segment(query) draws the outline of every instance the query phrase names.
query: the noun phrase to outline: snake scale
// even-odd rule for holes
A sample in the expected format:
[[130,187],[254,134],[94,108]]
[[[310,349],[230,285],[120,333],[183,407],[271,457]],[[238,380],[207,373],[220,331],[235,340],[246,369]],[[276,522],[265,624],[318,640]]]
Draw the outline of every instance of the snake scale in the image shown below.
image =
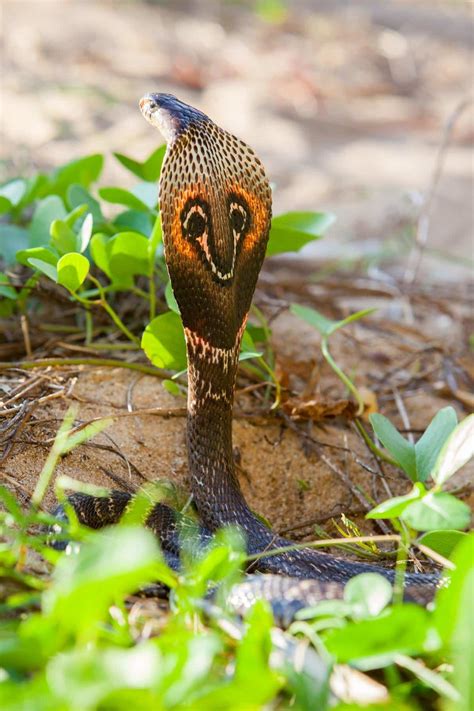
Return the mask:
[[[220,128],[205,114],[168,94],[152,93],[140,100],[142,115],[162,133],[168,143],[160,180],[159,193],[165,257],[173,290],[181,313],[186,340],[188,368],[187,445],[192,494],[201,522],[201,543],[209,539],[212,531],[227,524],[239,525],[246,537],[248,554],[255,554],[290,545],[289,541],[274,534],[252,512],[244,499],[235,473],[232,444],[232,410],[240,346],[257,280],[265,255],[271,220],[271,189],[262,164],[251,148],[234,136]],[[260,558],[252,567],[263,575],[252,575],[234,589],[230,602],[240,611],[258,597],[268,598],[279,616],[288,619],[298,609],[324,599],[341,597],[345,582],[361,572],[377,572],[392,580],[393,572],[372,565],[348,562],[307,548]],[[69,497],[81,522],[94,528],[116,522],[127,507],[131,495],[114,490],[106,499],[76,493]],[[164,504],[156,504],[148,517],[147,524],[159,538],[169,560],[175,566],[179,565],[179,534],[176,514]],[[438,578],[434,575],[412,574],[406,576],[406,597],[425,603],[433,596]]]

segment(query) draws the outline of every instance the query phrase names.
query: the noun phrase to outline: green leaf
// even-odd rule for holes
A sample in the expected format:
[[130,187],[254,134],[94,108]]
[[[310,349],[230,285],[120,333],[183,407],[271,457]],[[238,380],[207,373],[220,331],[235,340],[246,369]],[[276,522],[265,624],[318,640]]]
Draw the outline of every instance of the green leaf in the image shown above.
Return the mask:
[[378,438],[413,482],[417,480],[416,462],[415,447],[401,435],[387,418],[380,414],[375,413],[368,416],[371,424]]
[[329,335],[335,327],[336,322],[327,318],[314,309],[309,307],[298,304],[290,304],[290,312],[297,316],[311,325],[322,335]]
[[332,333],[339,329],[344,327],[355,321],[359,320],[365,316],[375,312],[378,309],[374,308],[370,308],[361,310],[350,315],[344,319],[334,322],[331,332]]
[[435,416],[415,446],[417,476],[418,480],[424,482],[431,474],[439,454],[444,444],[449,436],[456,427],[457,423],[457,416],[453,407],[446,407],[439,411]]
[[428,494],[421,499],[410,504],[405,509],[399,517],[414,529],[420,531],[428,531],[454,529],[464,530],[470,523],[471,513],[469,506],[452,495],[442,492],[428,492]]
[[453,683],[460,693],[462,699],[455,704],[448,707],[449,711],[471,711],[474,703],[474,676],[472,672],[474,665],[474,636],[472,632],[472,602],[474,598],[474,535],[470,535],[463,538],[462,542],[457,546],[452,557],[456,570],[447,572],[448,584],[437,592],[434,619],[438,631],[447,646],[449,651],[450,661],[454,666]]
[[178,370],[185,369],[187,364],[186,357],[186,349],[183,328],[179,315],[171,311],[157,317],[150,322],[143,333],[141,345],[147,356],[154,365],[159,368],[168,368]]
[[48,177],[44,174],[37,174],[26,180],[26,190],[18,206],[19,210],[30,204],[39,198],[44,196],[46,190],[49,183]]
[[165,379],[163,380],[162,381],[162,385],[165,390],[174,396],[179,396],[180,394],[180,390],[178,384],[174,381],[169,379]]
[[69,226],[63,220],[54,220],[50,227],[51,241],[51,245],[62,255],[78,250],[78,241],[77,236]]
[[[109,254],[107,248],[108,243],[110,239],[108,236],[102,233],[95,233],[91,239],[90,245],[91,255],[94,262],[99,269],[100,269],[111,279],[111,274]],[[134,280],[130,280],[130,286]]]
[[158,180],[161,174],[161,170],[167,147],[165,143],[156,149],[147,159],[143,165],[143,178],[147,181],[153,182]]
[[99,195],[108,202],[116,204],[120,204],[136,210],[148,212],[150,208],[146,204],[131,192],[122,188],[114,187],[104,187],[99,189]]
[[50,195],[39,202],[35,210],[29,229],[30,236],[29,247],[36,247],[45,246],[49,243],[51,223],[55,220],[64,220],[67,215],[66,210],[62,201],[57,195]]
[[428,613],[420,607],[412,604],[391,607],[376,618],[347,624],[345,627],[329,631],[325,639],[325,644],[330,654],[334,655],[338,663],[350,663],[360,669],[367,670],[385,667],[393,663],[397,653],[413,655],[420,654],[440,645],[433,637],[430,626],[430,619]]
[[8,199],[0,195],[0,214],[4,214],[9,212],[11,211],[13,206],[12,205]]
[[255,708],[261,708],[272,700],[281,685],[276,672],[272,670],[269,660],[272,649],[271,634],[273,619],[271,611],[267,602],[263,600],[258,600],[245,616],[245,633],[237,649],[236,655],[235,682],[242,682],[240,700],[246,702]]
[[8,278],[6,274],[0,271],[0,296],[13,300],[16,300],[18,297],[18,292],[11,286]]
[[290,212],[273,218],[267,248],[267,256],[270,256],[281,253],[299,251],[303,246],[309,242],[319,238],[323,233],[334,221],[335,217],[328,213],[296,212]]
[[64,221],[71,229],[73,229],[82,216],[86,213],[88,208],[87,204],[83,204],[76,207],[70,211]]
[[424,534],[417,539],[417,542],[426,546],[446,558],[450,558],[454,549],[468,534],[454,530],[436,530],[425,534]]
[[99,202],[90,194],[86,188],[79,184],[73,184],[68,187],[67,194],[67,202],[71,209],[73,209],[82,205],[86,204],[90,213],[92,214],[95,227],[102,224],[105,222]]
[[149,274],[148,249],[149,240],[142,234],[135,232],[121,232],[110,239],[107,243],[106,247],[109,258],[110,269],[113,279],[117,278],[119,280],[130,275],[140,274],[145,276]]
[[154,209],[156,207],[158,200],[158,185],[155,183],[147,182],[143,182],[133,187],[132,192],[136,197],[150,209]]
[[17,252],[16,259],[19,263],[25,266],[32,266],[29,261],[31,258],[40,260],[46,262],[52,266],[56,266],[58,259],[58,254],[48,247],[36,247],[34,248],[21,250]]
[[144,163],[135,160],[121,153],[114,153],[114,155],[121,164],[128,170],[136,175],[143,180],[150,182],[157,181],[160,175],[162,164],[166,150],[166,145],[162,145],[153,152]]
[[136,210],[126,210],[118,215],[115,219],[113,223],[117,231],[131,231],[138,232],[149,238],[152,232],[152,222],[150,214]]
[[241,350],[239,356],[239,361],[243,361],[254,358],[258,358],[262,356],[263,352],[257,350],[254,342],[250,332],[246,329],[243,335],[241,346]]
[[99,626],[93,623],[103,619],[109,606],[121,596],[135,591],[142,585],[153,581],[157,572],[157,565],[160,561],[160,552],[155,538],[151,532],[139,527],[115,527],[94,533],[88,542],[84,543],[76,555],[62,556],[53,573],[53,583],[43,596],[43,607],[45,614],[52,617],[61,625],[63,633],[68,630],[80,636],[83,641],[88,638],[96,638],[99,632]]
[[55,194],[65,198],[68,190],[71,184],[79,184],[87,189],[90,184],[99,178],[102,171],[104,161],[102,154],[95,154],[70,161],[56,169],[53,173],[47,189],[48,194]]
[[29,245],[29,236],[26,230],[15,225],[5,224],[0,224],[0,256],[3,262],[7,265],[13,264],[16,260],[16,255],[17,251],[24,249]]
[[82,254],[86,250],[89,244],[91,238],[93,226],[93,217],[92,213],[88,213],[85,218],[80,229],[78,237],[79,246],[79,250]]
[[114,152],[113,154],[118,161],[128,170],[137,176],[144,179],[143,168],[144,164],[118,152]]
[[354,619],[363,619],[377,616],[391,601],[393,592],[392,587],[388,580],[382,576],[376,573],[365,573],[356,576],[350,580],[345,587],[344,592],[344,601],[351,606],[351,614]]
[[149,247],[149,252],[150,264],[154,264],[155,259],[158,246],[162,244],[163,238],[162,232],[161,217],[162,216],[158,215],[155,220],[150,238]]
[[439,485],[444,484],[448,479],[474,456],[474,413],[467,417],[454,429],[442,448],[436,461],[433,467],[432,476],[434,481]]
[[13,206],[17,206],[25,194],[27,189],[27,184],[25,180],[21,179],[15,179],[0,186],[0,197],[7,201],[9,206],[8,209]]
[[[434,619],[438,631],[444,643],[450,643],[456,634],[457,621],[458,614],[468,610],[471,615],[471,605],[474,598],[474,532],[464,536],[455,550],[451,558],[455,566],[454,570],[445,570],[446,584],[439,588],[437,592]],[[471,622],[465,628],[470,635]],[[463,600],[467,604],[463,610]],[[469,589],[471,592],[465,596]]]
[[57,280],[57,271],[56,267],[49,263],[40,259],[34,258],[29,258],[28,262],[31,266],[35,268],[47,276],[52,280],[56,282]]
[[413,501],[425,495],[426,490],[423,484],[418,481],[407,495],[390,498],[373,508],[370,512],[366,514],[366,519],[390,519],[399,517],[408,505]]
[[84,255],[77,253],[68,253],[61,257],[57,264],[57,282],[66,287],[69,291],[74,292],[82,285],[89,272],[89,261]]
[[172,288],[171,281],[168,281],[165,290],[165,299],[168,306],[170,310],[177,314],[181,313],[180,312],[174,293]]
[[[53,691],[55,702],[47,707],[42,705],[41,709],[56,707],[63,710],[72,708],[69,700],[74,699],[74,708],[89,711],[96,709],[114,708],[118,711],[124,711],[128,708],[144,710],[164,708],[153,703],[150,690],[156,687],[165,675],[167,670],[159,650],[153,642],[145,641],[129,649],[125,649],[115,646],[88,648],[84,646],[70,649],[50,658],[47,668],[48,687]],[[142,705],[139,694],[144,694]]]
[[110,279],[113,283],[119,285],[123,288],[130,288],[133,284],[133,276],[137,274],[149,275],[148,248],[149,240],[142,234],[135,232],[122,232],[110,238],[101,233],[94,234],[91,241],[91,255],[95,263]]

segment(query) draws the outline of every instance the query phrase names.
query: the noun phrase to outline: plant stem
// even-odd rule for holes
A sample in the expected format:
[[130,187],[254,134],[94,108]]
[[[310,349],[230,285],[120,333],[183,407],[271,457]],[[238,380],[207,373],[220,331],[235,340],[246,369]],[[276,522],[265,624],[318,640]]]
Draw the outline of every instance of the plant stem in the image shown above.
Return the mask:
[[399,468],[399,464],[394,460],[387,455],[375,445],[363,426],[360,420],[356,418],[355,422],[355,426],[369,448],[371,452],[375,454],[379,458],[388,463],[398,468]]
[[395,571],[395,574],[393,590],[393,600],[394,604],[403,604],[404,581],[406,572],[408,553],[410,545],[411,539],[409,531],[403,522],[399,519],[400,526],[398,527],[400,532]]
[[72,426],[76,411],[72,406],[67,412],[54,440],[53,445],[50,450],[46,461],[38,478],[34,492],[31,499],[33,506],[39,506],[43,498],[52,476],[58,460],[62,454],[67,440],[68,433]]
[[365,405],[363,400],[359,392],[354,384],[346,374],[341,369],[333,359],[328,347],[328,335],[324,335],[322,339],[321,346],[322,353],[327,362],[345,385],[348,390],[353,394],[358,404],[358,409],[356,415],[359,416],[363,413]]
[[246,557],[246,561],[250,561],[259,560],[260,558],[300,550],[307,548],[312,548],[327,547],[337,545],[353,545],[354,543],[388,541],[395,541],[399,542],[402,538],[397,534],[389,534],[385,535],[367,536],[350,537],[346,539],[340,538],[330,539],[326,539],[281,547],[267,550],[257,554],[251,555]]
[[104,289],[100,283],[96,278],[89,274],[88,278],[96,285],[99,291],[100,297],[100,302],[103,307],[112,319],[115,324],[127,337],[130,340],[138,345],[140,345],[139,339],[133,334],[129,330],[122,321],[118,315],[108,302],[105,297]]
[[30,361],[22,361],[0,362],[0,370],[6,370],[14,368],[27,369],[52,366],[59,367],[63,366],[86,365],[105,367],[115,367],[124,368],[137,371],[149,375],[160,378],[171,378],[170,372],[163,370],[159,370],[153,367],[142,364],[112,359],[90,358],[47,358]]
[[156,316],[156,293],[154,279],[154,269],[149,278],[149,318],[151,322]]

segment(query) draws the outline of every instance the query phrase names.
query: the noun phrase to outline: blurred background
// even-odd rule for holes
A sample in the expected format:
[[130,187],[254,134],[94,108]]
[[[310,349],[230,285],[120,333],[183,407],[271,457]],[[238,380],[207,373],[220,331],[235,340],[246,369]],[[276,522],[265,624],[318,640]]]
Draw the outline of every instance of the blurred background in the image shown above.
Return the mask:
[[332,210],[338,221],[325,239],[309,247],[308,259],[390,259],[394,264],[416,238],[418,219],[427,196],[430,220],[423,269],[433,279],[453,280],[468,275],[472,256],[474,111],[470,101],[473,88],[473,4],[455,0],[273,0],[195,1],[1,0],[2,59],[1,74],[1,179],[51,168],[87,153],[109,153],[102,182],[129,185],[129,176],[110,154],[115,150],[143,160],[162,139],[140,116],[137,100],[148,91],[167,91],[207,112],[218,124],[249,142],[263,159],[274,186],[275,213],[287,210]]

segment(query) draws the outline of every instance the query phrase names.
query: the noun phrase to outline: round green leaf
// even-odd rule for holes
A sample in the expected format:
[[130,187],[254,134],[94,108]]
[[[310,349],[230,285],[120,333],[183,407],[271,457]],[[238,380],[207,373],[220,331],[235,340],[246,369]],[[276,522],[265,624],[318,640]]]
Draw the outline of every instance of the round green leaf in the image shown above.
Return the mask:
[[402,513],[400,517],[415,530],[422,531],[428,531],[454,529],[464,530],[470,523],[471,512],[469,506],[452,495],[443,492],[435,493],[430,492],[423,498],[410,504]]
[[450,557],[453,551],[460,541],[467,536],[467,534],[456,530],[437,530],[423,534],[417,539],[417,543],[423,544],[446,558]]
[[392,587],[388,580],[382,576],[376,573],[364,573],[353,578],[348,582],[344,590],[344,599],[351,607],[352,615],[354,619],[362,619],[370,617],[375,617],[390,603],[392,596]]
[[78,244],[77,245],[78,240],[76,234],[66,222],[61,220],[54,220],[50,226],[51,242],[52,246],[55,247],[60,254],[66,254],[77,250]]
[[417,482],[409,493],[405,495],[391,498],[378,505],[367,514],[365,518],[372,519],[390,519],[399,517],[406,507],[413,501],[419,498],[425,494],[426,490],[422,483]]
[[32,266],[29,259],[38,259],[48,263],[55,267],[58,260],[58,254],[51,249],[46,247],[35,247],[30,249],[25,249],[19,250],[16,254],[16,261],[25,266]]
[[89,261],[84,255],[77,253],[69,253],[60,258],[57,265],[57,279],[58,283],[64,286],[73,293],[83,284],[89,272]]
[[169,368],[179,370],[186,368],[186,349],[182,324],[179,315],[171,311],[157,317],[150,322],[143,333],[141,345],[147,356],[156,367],[161,368]]
[[115,236],[106,243],[106,250],[109,256],[109,262],[111,275],[113,280],[120,279],[139,274],[147,276],[150,270],[148,251],[149,240],[142,234],[135,232],[121,232]]

